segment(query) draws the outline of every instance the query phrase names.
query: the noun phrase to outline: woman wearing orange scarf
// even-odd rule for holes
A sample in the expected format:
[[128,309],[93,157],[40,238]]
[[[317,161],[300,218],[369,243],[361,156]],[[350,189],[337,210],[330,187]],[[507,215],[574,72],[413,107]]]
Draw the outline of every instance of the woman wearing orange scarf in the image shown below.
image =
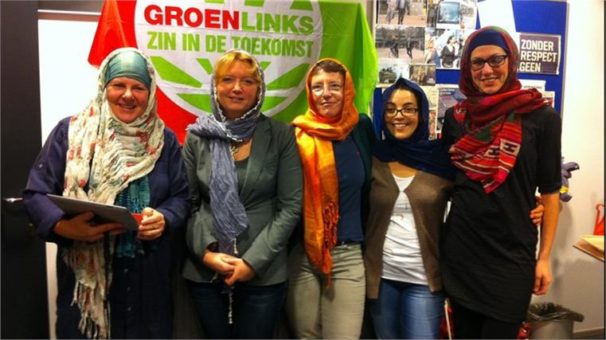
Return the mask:
[[359,338],[364,314],[365,278],[361,245],[364,238],[362,230],[363,218],[366,208],[370,168],[370,152],[375,139],[369,118],[365,115],[360,115],[354,105],[355,90],[350,74],[344,65],[333,59],[322,59],[311,68],[306,81],[309,110],[294,120],[296,139],[303,166],[304,180],[303,242],[296,244],[290,256],[289,292],[287,302],[287,308],[294,335],[298,338]]

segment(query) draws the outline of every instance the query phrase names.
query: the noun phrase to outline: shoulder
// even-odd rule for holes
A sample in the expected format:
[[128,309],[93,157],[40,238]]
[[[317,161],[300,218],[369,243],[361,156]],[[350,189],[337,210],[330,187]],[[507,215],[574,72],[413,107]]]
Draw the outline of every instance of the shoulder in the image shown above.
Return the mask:
[[266,125],[268,126],[272,129],[272,133],[274,131],[277,133],[281,133],[283,134],[288,133],[292,133],[293,129],[293,127],[292,126],[285,123],[277,120],[273,118],[262,115],[259,120],[258,124],[261,126]]
[[367,114],[363,113],[360,113],[359,116],[359,121],[357,125],[357,126],[361,126],[366,127],[364,126],[372,127],[372,123],[370,118]]
[[48,139],[59,140],[67,140],[70,123],[70,122],[72,118],[70,115],[70,117],[66,117],[60,120],[54,128],[50,135]]
[[72,118],[72,116],[68,116],[70,117],[66,117],[62,119],[61,119],[57,125],[57,127],[63,128],[67,128],[68,127],[70,122]]
[[[276,139],[280,141],[286,141],[292,139],[294,140],[294,127],[283,122],[277,120],[273,118],[262,115],[257,123],[257,129],[261,132],[265,132],[265,136],[269,135],[272,139]],[[255,136],[259,136],[256,133]]]
[[374,138],[374,135],[372,123],[370,117],[367,115],[363,113],[359,114],[359,120],[355,127],[353,128],[354,133],[361,133],[365,135],[370,138]]
[[557,127],[561,125],[561,119],[560,115],[553,107],[549,106],[544,106],[526,115],[524,120],[528,123],[535,124],[539,127],[548,128],[552,128]]
[[168,127],[165,126],[164,129],[163,133],[164,135],[164,140],[165,144],[170,144],[168,145],[177,144],[178,146],[178,141],[176,135],[173,130]]

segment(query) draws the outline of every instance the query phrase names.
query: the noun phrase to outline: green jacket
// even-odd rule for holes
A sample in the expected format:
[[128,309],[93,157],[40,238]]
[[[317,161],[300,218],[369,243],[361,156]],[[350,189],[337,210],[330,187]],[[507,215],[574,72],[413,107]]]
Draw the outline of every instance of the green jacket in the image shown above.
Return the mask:
[[[300,217],[302,202],[302,176],[301,163],[297,150],[292,127],[261,115],[252,139],[252,147],[244,178],[239,178],[239,194],[249,219],[249,227],[237,237],[237,247],[242,258],[255,270],[255,277],[247,283],[253,285],[271,285],[287,281],[287,242]],[[209,179],[212,161],[209,140],[189,133],[182,149],[189,182],[192,189],[192,211],[187,227],[186,239],[189,255],[185,261],[183,272],[184,278],[197,282],[210,282],[216,274],[202,263],[202,254],[209,245],[216,241],[209,198]]]

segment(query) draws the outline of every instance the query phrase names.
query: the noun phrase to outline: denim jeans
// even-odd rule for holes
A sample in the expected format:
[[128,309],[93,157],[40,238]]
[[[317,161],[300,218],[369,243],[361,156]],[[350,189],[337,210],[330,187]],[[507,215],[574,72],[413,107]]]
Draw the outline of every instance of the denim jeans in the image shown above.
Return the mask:
[[428,286],[403,282],[381,279],[378,299],[369,301],[369,307],[377,337],[381,339],[413,339],[417,338],[435,339],[439,338],[439,328],[443,315],[444,297],[442,292],[431,293]]
[[232,302],[232,317],[233,323],[229,325],[229,296],[221,279],[211,283],[200,283],[188,281],[191,294],[205,337],[214,339],[245,338],[268,339],[273,337],[274,330],[286,297],[287,282],[268,286],[254,286],[243,283],[238,283],[233,287]]

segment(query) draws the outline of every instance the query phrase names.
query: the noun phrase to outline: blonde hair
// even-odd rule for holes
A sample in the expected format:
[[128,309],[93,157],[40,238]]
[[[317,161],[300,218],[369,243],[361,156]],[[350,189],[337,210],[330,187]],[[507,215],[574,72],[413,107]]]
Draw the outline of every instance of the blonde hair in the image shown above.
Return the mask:
[[227,72],[232,66],[236,61],[244,62],[250,65],[252,74],[251,75],[254,79],[260,83],[262,80],[258,69],[258,65],[256,60],[248,53],[244,51],[238,50],[231,50],[227,52],[216,61],[214,69],[214,77],[215,83],[219,83],[222,76],[226,74]]

